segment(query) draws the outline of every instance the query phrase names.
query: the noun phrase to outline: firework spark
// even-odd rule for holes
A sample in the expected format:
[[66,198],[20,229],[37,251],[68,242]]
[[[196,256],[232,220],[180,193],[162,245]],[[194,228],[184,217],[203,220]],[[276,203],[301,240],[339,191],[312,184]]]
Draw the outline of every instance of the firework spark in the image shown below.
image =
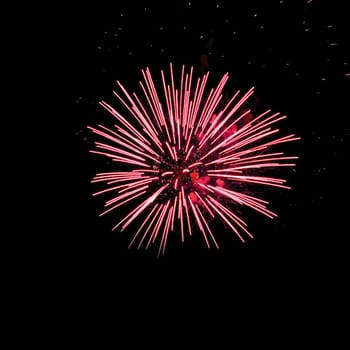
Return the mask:
[[95,142],[95,147],[91,152],[108,158],[117,163],[116,171],[100,172],[93,178],[92,183],[103,183],[105,188],[93,195],[109,195],[101,216],[122,207],[127,209],[127,214],[119,220],[113,228],[122,231],[136,224],[137,228],[129,246],[135,245],[147,248],[154,243],[159,244],[158,255],[164,254],[170,232],[178,234],[182,241],[195,232],[201,233],[207,246],[219,247],[211,227],[212,219],[218,218],[244,242],[244,234],[252,238],[245,221],[234,211],[234,206],[246,206],[270,218],[278,216],[267,208],[268,202],[242,192],[242,184],[254,184],[288,189],[284,179],[259,175],[261,170],[279,167],[294,167],[296,157],[269,150],[274,146],[300,139],[294,135],[278,136],[279,131],[274,125],[287,117],[268,110],[261,114],[254,116],[250,110],[243,107],[254,92],[253,88],[244,94],[237,91],[227,103],[223,103],[223,90],[228,79],[228,74],[224,74],[218,85],[207,92],[208,73],[195,80],[193,76],[193,66],[187,73],[183,65],[177,84],[170,64],[170,79],[161,71],[162,89],[158,90],[148,68],[142,71],[143,80],[140,84],[143,94],[142,100],[134,93],[129,93],[118,80],[117,84],[121,93],[113,92],[123,106],[124,114],[105,102],[99,103],[116,119],[113,129],[102,125],[88,128],[105,142]]

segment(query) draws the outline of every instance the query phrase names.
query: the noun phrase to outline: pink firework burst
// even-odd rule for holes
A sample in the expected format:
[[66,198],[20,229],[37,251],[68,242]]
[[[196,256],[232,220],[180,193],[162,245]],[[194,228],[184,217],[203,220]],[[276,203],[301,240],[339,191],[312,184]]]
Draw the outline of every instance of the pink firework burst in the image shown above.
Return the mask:
[[118,211],[122,206],[126,211],[113,228],[123,231],[132,226],[137,225],[129,247],[134,246],[147,248],[154,243],[158,244],[158,255],[164,254],[169,234],[176,234],[183,241],[195,232],[201,233],[207,246],[219,247],[212,228],[213,218],[219,219],[244,243],[244,236],[252,237],[246,223],[234,208],[241,206],[248,207],[270,218],[278,216],[267,208],[268,202],[243,192],[241,184],[253,184],[287,189],[284,179],[259,175],[261,170],[279,167],[294,167],[295,156],[286,156],[281,152],[271,151],[274,146],[300,139],[294,135],[278,136],[279,132],[275,125],[286,117],[268,110],[256,116],[243,106],[253,94],[253,88],[242,95],[239,90],[226,103],[222,103],[224,89],[229,74],[224,75],[217,86],[207,91],[208,73],[197,79],[193,79],[193,66],[187,73],[183,65],[177,85],[171,64],[169,82],[161,70],[162,89],[158,89],[148,68],[142,71],[143,80],[140,84],[143,94],[142,99],[135,93],[129,93],[119,81],[117,83],[121,93],[113,92],[124,107],[124,114],[105,102],[99,103],[114,117],[115,123],[113,129],[102,125],[88,128],[104,142],[96,142],[92,152],[108,158],[117,164],[114,170],[97,174],[91,182],[104,184],[104,188],[93,195],[108,195],[104,210],[100,215]]

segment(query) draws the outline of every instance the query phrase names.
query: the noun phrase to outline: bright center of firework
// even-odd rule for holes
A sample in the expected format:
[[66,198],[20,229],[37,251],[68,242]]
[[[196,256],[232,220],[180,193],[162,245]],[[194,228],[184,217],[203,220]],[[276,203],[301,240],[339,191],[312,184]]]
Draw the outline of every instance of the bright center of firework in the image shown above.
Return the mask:
[[161,158],[159,167],[160,181],[163,183],[167,183],[171,185],[167,192],[171,192],[174,190],[179,191],[183,185],[187,189],[193,185],[198,184],[200,176],[200,174],[203,175],[203,170],[201,169],[202,161],[199,161],[200,155],[194,153],[190,156],[189,152],[187,154],[182,150],[176,152],[174,146],[173,152],[169,153],[164,153]]

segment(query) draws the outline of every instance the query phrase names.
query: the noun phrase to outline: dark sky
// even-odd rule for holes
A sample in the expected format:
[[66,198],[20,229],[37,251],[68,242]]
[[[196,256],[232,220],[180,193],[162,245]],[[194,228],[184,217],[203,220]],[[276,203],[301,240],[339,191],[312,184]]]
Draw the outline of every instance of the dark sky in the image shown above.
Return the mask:
[[[113,293],[122,299],[128,292],[133,295],[126,300],[146,305],[148,295],[163,295],[174,291],[182,301],[203,293],[212,307],[215,302],[226,306],[239,300],[247,304],[252,297],[259,306],[264,305],[264,294],[283,296],[287,301],[289,294],[309,303],[315,309],[314,294],[329,284],[341,289],[342,283],[339,277],[347,260],[343,246],[347,229],[343,226],[348,209],[345,195],[347,176],[345,169],[348,153],[350,131],[348,106],[350,78],[349,39],[344,7],[335,6],[332,1],[251,1],[210,1],[206,4],[196,1],[164,2],[156,5],[145,1],[129,1],[106,7],[97,3],[70,11],[56,10],[61,19],[56,23],[57,49],[62,57],[60,66],[65,88],[61,92],[63,109],[59,125],[67,133],[64,148],[68,154],[62,169],[69,185],[61,215],[68,218],[56,238],[62,260],[57,259],[57,265],[68,282],[82,293],[91,288],[101,297],[105,293],[110,297]],[[107,116],[97,104],[102,99],[113,102],[113,91],[117,78],[133,90],[140,78],[140,69],[148,66],[155,72],[168,67],[168,63],[192,65],[199,70],[201,54],[208,55],[209,68],[215,77],[229,71],[231,87],[244,89],[255,86],[260,102],[265,106],[288,115],[287,128],[301,137],[301,141],[291,147],[291,152],[300,156],[295,172],[287,172],[288,183],[294,188],[275,196],[272,205],[280,216],[272,221],[251,214],[247,219],[255,238],[242,245],[238,240],[225,238],[221,249],[208,251],[202,241],[194,239],[182,245],[172,241],[165,256],[157,260],[155,250],[145,251],[127,250],[129,238],[112,231],[113,218],[98,218],[103,203],[90,195],[96,190],[90,181],[95,171],[104,164],[88,153],[94,139],[85,126],[104,122]],[[288,302],[286,307],[290,312],[293,308]],[[215,290],[210,296],[208,290]]]

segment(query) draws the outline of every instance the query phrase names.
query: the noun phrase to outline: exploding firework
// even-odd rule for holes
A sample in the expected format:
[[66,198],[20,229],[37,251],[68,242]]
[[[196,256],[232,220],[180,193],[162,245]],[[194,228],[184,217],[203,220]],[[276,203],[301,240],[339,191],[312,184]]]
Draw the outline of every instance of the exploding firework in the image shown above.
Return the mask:
[[207,91],[209,73],[197,79],[193,79],[193,66],[187,72],[183,66],[177,83],[171,66],[169,80],[161,70],[162,89],[158,89],[148,68],[142,71],[143,80],[140,84],[143,94],[142,100],[136,93],[130,93],[117,81],[121,93],[113,92],[123,106],[123,113],[104,102],[99,103],[116,119],[112,129],[102,125],[88,128],[105,142],[97,142],[91,152],[108,158],[117,164],[110,171],[98,173],[93,179],[92,183],[104,183],[104,188],[93,195],[109,195],[102,216],[123,207],[127,211],[112,229],[122,231],[136,226],[130,245],[147,248],[154,243],[158,244],[158,254],[164,254],[169,235],[176,234],[183,242],[189,234],[201,233],[207,246],[219,247],[211,226],[218,219],[244,243],[244,236],[252,237],[246,223],[235,209],[239,206],[248,207],[270,218],[278,215],[267,208],[268,202],[244,191],[245,185],[252,184],[287,189],[286,180],[265,175],[261,171],[281,167],[294,167],[295,156],[285,156],[282,152],[270,151],[274,146],[300,139],[294,135],[278,136],[279,131],[274,125],[287,117],[269,110],[257,115],[245,107],[246,101],[255,93],[253,88],[242,95],[239,90],[223,104],[223,90],[228,79],[228,74],[224,74],[217,86]]

